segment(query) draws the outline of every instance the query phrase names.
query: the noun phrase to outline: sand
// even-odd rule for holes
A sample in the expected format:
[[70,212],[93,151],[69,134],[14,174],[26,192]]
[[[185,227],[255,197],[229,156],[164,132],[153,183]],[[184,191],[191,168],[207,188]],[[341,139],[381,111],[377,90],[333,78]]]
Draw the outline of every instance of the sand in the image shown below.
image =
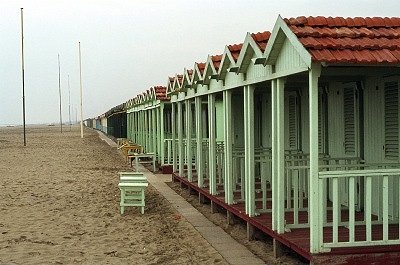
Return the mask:
[[70,132],[67,126],[61,135],[59,127],[27,127],[27,147],[23,147],[22,127],[0,128],[0,264],[227,264],[220,254],[185,220],[181,217],[156,190],[150,186],[146,193],[147,208],[143,216],[137,208],[127,207],[125,215],[120,216],[119,209],[118,171],[129,169],[120,153],[99,139],[97,132],[86,128],[84,140],[80,138],[79,128],[74,126]]

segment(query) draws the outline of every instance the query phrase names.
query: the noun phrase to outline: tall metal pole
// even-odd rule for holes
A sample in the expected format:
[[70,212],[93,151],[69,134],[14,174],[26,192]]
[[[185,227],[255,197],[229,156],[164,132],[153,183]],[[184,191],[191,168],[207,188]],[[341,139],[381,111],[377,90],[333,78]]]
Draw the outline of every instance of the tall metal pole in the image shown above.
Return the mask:
[[23,136],[24,146],[26,146],[26,128],[25,109],[25,89],[24,70],[24,40],[23,21],[23,8],[21,8],[21,48],[22,52],[21,56],[22,60],[22,92],[23,98],[22,96],[23,102]]
[[68,107],[69,113],[69,122],[70,132],[71,130],[71,110],[70,95],[70,84],[69,73],[68,76],[68,85],[69,99],[69,103]]
[[80,113],[81,119],[80,123],[81,131],[81,138],[83,138],[83,107],[82,90],[82,75],[81,58],[81,46],[79,41],[79,60],[80,78],[80,108],[81,106]]
[[60,120],[61,134],[62,132],[62,108],[61,91],[61,83],[60,66],[60,57],[58,53],[58,62],[59,78],[59,102]]

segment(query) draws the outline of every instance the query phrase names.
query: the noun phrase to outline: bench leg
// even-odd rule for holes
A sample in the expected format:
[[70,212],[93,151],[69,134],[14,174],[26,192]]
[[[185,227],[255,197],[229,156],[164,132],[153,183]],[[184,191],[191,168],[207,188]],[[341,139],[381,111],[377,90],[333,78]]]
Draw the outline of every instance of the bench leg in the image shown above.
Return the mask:
[[144,214],[145,202],[145,190],[143,189],[141,190],[142,204],[143,206],[141,208],[141,213]]
[[124,214],[124,207],[125,197],[125,193],[124,189],[120,189],[120,195],[121,193],[120,198],[121,196],[120,203],[120,210],[121,214]]

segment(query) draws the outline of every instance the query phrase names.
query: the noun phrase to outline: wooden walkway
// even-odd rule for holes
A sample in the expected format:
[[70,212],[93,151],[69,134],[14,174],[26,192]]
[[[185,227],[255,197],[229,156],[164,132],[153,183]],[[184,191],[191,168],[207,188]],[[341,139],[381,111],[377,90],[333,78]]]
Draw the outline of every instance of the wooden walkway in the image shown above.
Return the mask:
[[[250,217],[245,214],[245,206],[243,201],[233,205],[229,205],[224,202],[224,196],[223,192],[215,196],[211,195],[207,188],[199,188],[196,182],[189,182],[187,178],[183,178],[174,173],[172,176],[173,181],[178,182],[192,190],[194,190],[201,196],[203,196],[213,203],[221,207],[237,218],[247,223],[247,225],[256,228],[279,242],[313,264],[351,264],[400,264],[400,245],[364,247],[335,248],[330,251],[332,252],[315,255],[310,253],[310,233],[309,228],[296,228],[283,234],[278,234],[272,230],[272,213],[263,213],[255,217]],[[355,237],[356,241],[360,241],[365,240],[365,225],[356,226]],[[399,227],[396,223],[395,225],[389,225],[389,239],[394,238],[398,238],[399,232]],[[374,240],[382,239],[382,230],[381,225],[375,225],[372,230],[373,232],[372,236]],[[348,229],[344,227],[339,227],[339,241],[347,241],[349,236]],[[324,238],[327,242],[332,240],[332,227],[324,227]],[[299,212],[299,223],[306,223],[308,218],[306,211]],[[285,212],[285,218],[289,224],[293,220],[293,212]],[[363,213],[358,213],[355,219],[363,220]],[[347,219],[347,212],[343,210],[342,215],[343,220]],[[328,212],[328,221],[332,218],[331,212]],[[234,198],[240,197],[240,193],[237,193]],[[258,204],[258,208],[262,208]]]

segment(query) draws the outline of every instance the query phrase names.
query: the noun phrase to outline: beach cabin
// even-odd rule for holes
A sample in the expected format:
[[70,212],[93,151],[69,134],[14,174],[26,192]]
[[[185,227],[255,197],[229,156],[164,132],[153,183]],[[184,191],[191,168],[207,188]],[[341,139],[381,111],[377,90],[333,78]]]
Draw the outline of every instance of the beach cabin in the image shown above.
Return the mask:
[[[104,114],[104,115],[107,120],[106,125],[107,123],[107,134],[116,138],[126,138],[127,134],[127,115],[125,107],[125,103],[123,103],[119,105],[112,108]],[[99,120],[102,121],[101,117]]]
[[150,153],[155,153],[157,161],[164,173],[171,172],[172,158],[168,159],[167,151],[170,144],[171,126],[171,106],[169,103],[169,97],[167,97],[166,92],[167,88],[162,86],[154,86],[145,92],[128,101],[127,103],[127,121],[128,125],[127,134],[128,139],[137,144],[141,145],[144,152]]
[[[287,19],[278,18],[272,32],[248,33],[242,45],[228,45],[222,55],[209,56],[205,64],[195,63],[191,81],[177,75],[168,91],[172,104],[173,164],[173,178],[198,191],[200,196],[227,210],[228,220],[235,216],[247,222],[249,239],[256,228],[273,237],[276,256],[284,246],[290,248],[313,263],[348,261],[362,262],[378,260],[383,263],[400,257],[399,229],[400,188],[399,139],[400,27],[400,18],[360,18],[302,17]],[[221,136],[218,140],[217,126],[221,124]],[[218,101],[221,106],[219,110],[215,106]]]

